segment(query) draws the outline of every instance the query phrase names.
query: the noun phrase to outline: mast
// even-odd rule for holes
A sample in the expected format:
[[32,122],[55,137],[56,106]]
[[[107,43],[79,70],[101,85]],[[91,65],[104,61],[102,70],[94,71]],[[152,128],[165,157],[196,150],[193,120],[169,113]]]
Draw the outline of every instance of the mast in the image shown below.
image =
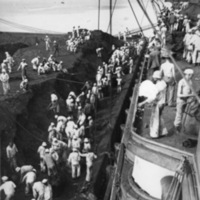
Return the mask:
[[100,28],[100,0],[98,0],[98,31]]
[[110,33],[112,36],[112,0],[110,0]]

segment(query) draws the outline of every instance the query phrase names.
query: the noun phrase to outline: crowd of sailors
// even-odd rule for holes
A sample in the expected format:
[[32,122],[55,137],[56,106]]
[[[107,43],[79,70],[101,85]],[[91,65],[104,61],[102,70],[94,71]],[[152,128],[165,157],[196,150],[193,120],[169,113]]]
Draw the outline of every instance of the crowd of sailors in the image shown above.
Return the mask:
[[[67,68],[63,68],[63,62],[61,59],[60,61],[56,58],[58,57],[60,52],[60,48],[58,43],[55,39],[52,43],[50,38],[47,34],[44,39],[46,51],[51,52],[52,52],[49,56],[48,58],[43,57],[39,55],[35,57],[31,60],[32,69],[39,75],[50,74],[48,73],[54,72],[58,72],[62,71],[67,72]],[[85,41],[90,40],[91,34],[91,30],[81,29],[79,25],[78,28],[73,27],[72,33],[71,34],[66,42],[66,47],[67,51],[75,53],[79,52],[78,51],[79,46],[85,43]],[[10,89],[9,78],[10,80],[10,74],[13,73],[14,65],[17,65],[16,64],[13,58],[9,53],[10,52],[5,52],[5,57],[6,57],[1,64],[0,68],[1,70],[0,80],[1,80],[3,87],[3,94],[6,95],[9,93]],[[23,58],[20,63],[17,69],[17,71],[21,71],[22,80],[20,84],[20,89],[25,92],[28,88],[29,82],[27,71],[28,67],[29,67],[27,61]]]
[[[150,138],[158,138],[165,135],[169,135],[162,117],[162,113],[165,106],[176,107],[176,113],[174,121],[174,128],[176,133],[179,134],[182,129],[184,124],[183,117],[186,107],[195,102],[194,99],[194,95],[192,79],[194,72],[193,68],[188,68],[184,69],[184,76],[181,80],[177,82],[176,77],[175,70],[175,66],[171,59],[173,53],[166,48],[166,32],[168,35],[172,35],[176,32],[179,31],[185,34],[183,41],[184,43],[184,47],[183,58],[194,67],[199,64],[200,54],[200,15],[197,15],[197,20],[196,24],[192,26],[192,21],[186,15],[184,16],[176,10],[172,9],[173,10],[164,9],[160,14],[158,20],[158,25],[154,32],[154,36],[150,40],[146,57],[148,61],[147,63],[148,71],[148,76],[152,81],[147,80],[142,83],[140,89],[140,96],[146,96],[145,100],[141,100],[138,105],[140,108],[149,103],[153,105],[152,110],[150,121]],[[174,100],[175,94],[175,89],[177,89],[176,102]],[[165,60],[162,64],[162,57]],[[149,92],[147,88],[152,92]]]
[[[108,62],[103,61],[102,55],[104,52],[104,48],[100,47],[96,48],[96,55],[102,64],[97,67],[95,82],[86,81],[79,94],[76,94],[75,91],[70,91],[67,98],[65,99],[66,113],[63,115],[60,114],[62,109],[60,104],[59,97],[56,93],[52,93],[50,96],[51,101],[48,107],[53,116],[53,120],[49,121],[49,126],[47,130],[47,136],[35,152],[38,156],[40,169],[37,169],[37,164],[33,166],[26,163],[20,167],[17,158],[18,148],[12,140],[6,148],[6,153],[11,173],[19,176],[20,181],[17,182],[10,179],[11,175],[6,175],[2,176],[2,185],[0,186],[0,190],[4,192],[7,200],[12,199],[15,195],[16,188],[21,184],[25,184],[25,195],[32,195],[33,199],[42,200],[51,200],[53,197],[52,182],[59,178],[59,172],[64,168],[71,172],[71,177],[75,180],[81,176],[82,168],[84,164],[86,167],[86,175],[85,180],[86,184],[91,182],[92,178],[92,170],[93,164],[98,155],[94,151],[95,114],[97,111],[97,102],[106,96],[110,95],[110,89],[120,93],[122,89],[122,84],[124,75],[133,73],[134,67],[134,56],[139,56],[143,46],[145,44],[144,39],[141,39],[137,42],[133,43],[136,55],[133,56],[130,50],[130,43],[124,41],[124,45],[120,47],[112,46],[112,53]],[[37,57],[32,60],[33,68],[38,70],[39,66],[38,67],[40,57]],[[53,61],[53,55],[51,55],[47,62],[51,64],[53,70],[58,70],[62,68],[55,67]],[[18,69],[21,69],[27,66],[25,58],[23,59]],[[26,80],[26,74],[22,72],[22,80]],[[40,175],[41,173],[45,175],[45,178],[41,180]],[[91,35],[87,32],[87,38]],[[74,38],[74,32],[71,37]]]

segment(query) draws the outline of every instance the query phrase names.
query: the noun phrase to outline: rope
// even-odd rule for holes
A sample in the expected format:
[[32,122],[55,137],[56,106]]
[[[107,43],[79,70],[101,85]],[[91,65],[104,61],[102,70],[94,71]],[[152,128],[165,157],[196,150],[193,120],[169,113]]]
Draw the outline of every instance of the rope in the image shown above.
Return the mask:
[[[143,14],[140,24],[142,25],[145,14],[143,12]],[[145,9],[146,11],[150,0],[148,0],[145,7]],[[144,6],[144,2],[142,0],[142,2]]]
[[131,3],[130,0],[128,0],[129,4],[135,18],[141,32],[144,38],[144,34],[139,22],[133,8]]
[[112,18],[115,8],[117,1],[118,0],[115,0],[114,6],[112,11],[110,20],[109,21],[108,28],[107,26],[107,31],[106,31],[107,33],[109,29],[111,24],[111,19]]

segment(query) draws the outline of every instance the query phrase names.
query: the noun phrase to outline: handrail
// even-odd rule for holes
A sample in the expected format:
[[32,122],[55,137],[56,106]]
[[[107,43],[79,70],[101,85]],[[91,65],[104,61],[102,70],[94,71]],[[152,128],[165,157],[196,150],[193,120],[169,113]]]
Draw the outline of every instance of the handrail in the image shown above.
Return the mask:
[[[140,30],[140,28],[137,28],[133,29],[127,32],[126,36],[127,36],[138,33],[138,32],[142,32]],[[147,30],[152,29],[152,26],[150,25],[144,25],[146,26],[142,26],[142,29],[143,31]],[[156,27],[157,25],[157,23],[152,24]],[[117,34],[113,36],[117,37],[119,35]]]
[[[129,135],[125,133],[130,133],[131,129],[130,128],[132,125],[135,117],[132,118],[131,116],[135,116],[136,115],[137,105],[136,107],[134,106],[138,104],[136,102],[134,103],[132,102],[136,99],[134,98],[138,92],[138,83],[137,83],[134,88],[133,95],[132,93],[131,104],[129,105],[132,105],[133,109],[129,108],[130,112],[128,113],[126,125],[124,130],[124,134],[123,134],[119,151],[117,159],[117,166],[114,173],[114,179],[113,181],[111,193],[110,200],[116,200],[117,192],[118,191],[117,189],[119,186],[120,178],[119,174],[120,175],[122,170],[124,158],[125,144],[129,140],[127,140],[130,135]],[[140,66],[141,71],[140,73],[139,82],[141,82],[144,68],[145,66],[145,62],[143,62],[142,69]],[[143,54],[145,49],[146,49],[146,43],[142,51],[142,55]],[[138,61],[137,65],[140,65],[140,61]]]

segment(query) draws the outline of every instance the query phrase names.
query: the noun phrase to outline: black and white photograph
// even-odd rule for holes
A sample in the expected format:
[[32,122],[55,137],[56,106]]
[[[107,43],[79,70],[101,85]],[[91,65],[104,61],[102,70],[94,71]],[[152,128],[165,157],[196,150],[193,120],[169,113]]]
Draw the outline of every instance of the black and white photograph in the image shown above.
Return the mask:
[[200,0],[0,0],[0,200],[200,200],[200,41]]

